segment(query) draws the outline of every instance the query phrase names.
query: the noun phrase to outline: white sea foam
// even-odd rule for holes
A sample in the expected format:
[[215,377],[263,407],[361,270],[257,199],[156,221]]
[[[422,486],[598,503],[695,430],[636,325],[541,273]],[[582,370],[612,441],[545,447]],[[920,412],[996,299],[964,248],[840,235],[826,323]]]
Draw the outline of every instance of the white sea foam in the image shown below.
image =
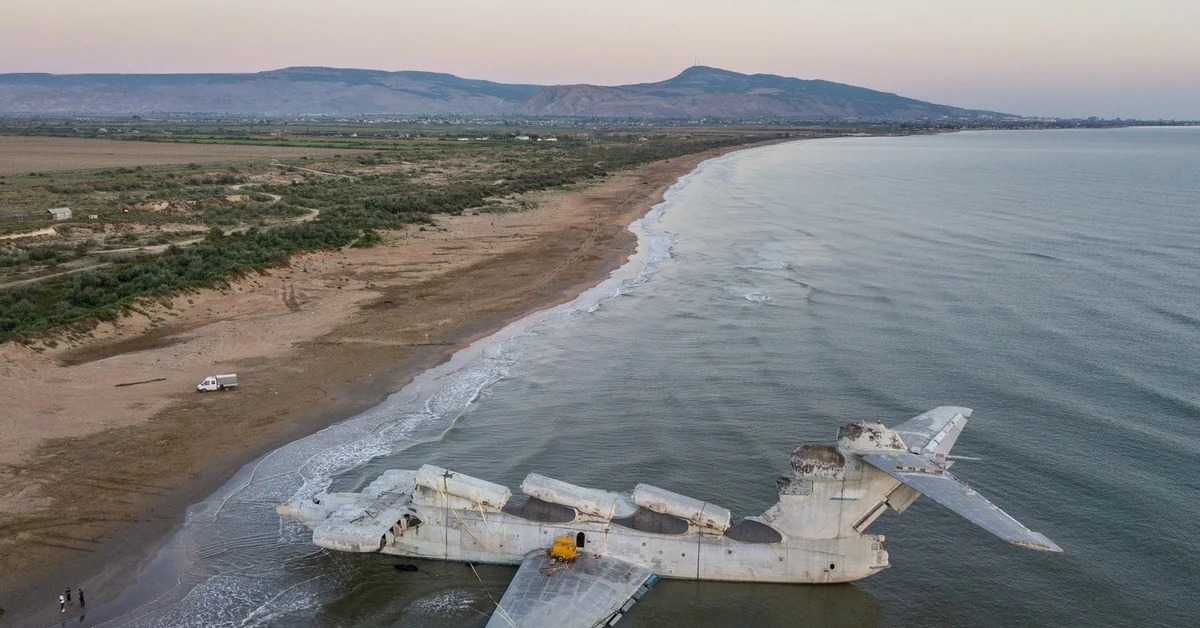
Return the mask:
[[412,613],[427,616],[443,616],[471,612],[475,603],[481,600],[477,592],[463,589],[459,589],[439,593],[421,598],[413,602],[408,609]]

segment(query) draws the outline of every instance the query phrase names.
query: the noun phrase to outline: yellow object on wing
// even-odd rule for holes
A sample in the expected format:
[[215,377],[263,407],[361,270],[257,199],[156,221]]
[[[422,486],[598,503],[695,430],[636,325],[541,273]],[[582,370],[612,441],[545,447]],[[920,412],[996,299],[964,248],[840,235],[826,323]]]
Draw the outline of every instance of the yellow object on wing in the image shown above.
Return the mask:
[[550,556],[565,561],[570,561],[575,559],[577,555],[577,550],[574,538],[566,536],[556,538],[550,550]]

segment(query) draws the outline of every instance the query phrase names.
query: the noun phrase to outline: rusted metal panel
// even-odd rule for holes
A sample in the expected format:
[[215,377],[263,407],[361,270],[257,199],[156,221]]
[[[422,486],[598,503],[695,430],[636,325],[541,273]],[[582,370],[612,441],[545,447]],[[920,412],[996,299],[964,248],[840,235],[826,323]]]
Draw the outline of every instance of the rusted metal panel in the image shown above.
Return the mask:
[[791,457],[791,465],[794,472],[801,477],[841,480],[844,476],[845,457],[834,447],[828,445],[808,444],[795,449]]
[[902,439],[895,431],[887,428],[882,423],[874,422],[858,422],[843,425],[838,431],[838,447],[842,449],[860,450],[865,449],[883,449],[904,450],[908,448]]

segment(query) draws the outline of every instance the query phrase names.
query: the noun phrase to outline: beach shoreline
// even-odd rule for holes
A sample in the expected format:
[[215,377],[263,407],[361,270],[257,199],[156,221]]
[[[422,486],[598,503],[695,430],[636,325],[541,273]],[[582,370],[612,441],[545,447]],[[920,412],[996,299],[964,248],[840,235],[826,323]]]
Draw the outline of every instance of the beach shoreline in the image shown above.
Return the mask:
[[[703,152],[644,165],[583,189],[545,193],[531,212],[439,218],[442,229],[391,234],[389,244],[371,249],[316,253],[297,257],[286,267],[237,281],[228,288],[181,296],[168,306],[96,331],[96,339],[37,352],[11,343],[0,347],[0,394],[22,415],[0,420],[0,520],[0,550],[8,563],[0,579],[0,622],[53,620],[55,595],[67,586],[84,586],[96,608],[126,587],[182,523],[187,509],[223,485],[243,466],[273,450],[376,405],[420,373],[447,360],[456,351],[528,315],[570,301],[626,262],[638,243],[628,226],[662,200],[665,190],[705,160],[757,144]],[[216,370],[238,370],[242,380],[241,390],[201,395],[190,388]],[[144,380],[165,376],[167,381],[120,388],[113,384]],[[22,421],[43,424],[35,431],[16,429]]]

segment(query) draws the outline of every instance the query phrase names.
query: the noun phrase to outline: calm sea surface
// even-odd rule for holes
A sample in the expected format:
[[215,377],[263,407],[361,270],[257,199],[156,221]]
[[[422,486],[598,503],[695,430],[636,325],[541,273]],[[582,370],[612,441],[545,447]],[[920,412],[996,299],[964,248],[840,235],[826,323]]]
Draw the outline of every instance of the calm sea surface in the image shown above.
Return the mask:
[[145,571],[138,585],[87,618],[112,625],[481,626],[515,570],[453,564],[420,562],[418,573],[394,571],[395,557],[318,552],[300,526],[278,521],[272,506],[298,493],[358,489],[383,470],[432,463],[516,487],[531,470],[582,485],[624,490],[644,481],[726,506],[738,516],[758,514],[775,501],[773,477],[787,471],[789,454],[799,443],[832,441],[840,423],[864,418],[895,424],[938,404],[966,405],[976,410],[954,453],[984,458],[959,464],[954,472],[1020,520],[1058,542],[1066,552],[1058,556],[1011,547],[924,498],[901,517],[889,512],[871,528],[886,535],[893,568],[852,585],[794,586],[664,582],[621,623],[628,626],[1180,626],[1200,623],[1200,362],[1200,128],[980,133],[809,141],[745,151],[708,162],[684,179],[642,224],[642,250],[613,279],[569,305],[538,315],[466,350],[376,409],[268,455],[192,511],[188,525]]

